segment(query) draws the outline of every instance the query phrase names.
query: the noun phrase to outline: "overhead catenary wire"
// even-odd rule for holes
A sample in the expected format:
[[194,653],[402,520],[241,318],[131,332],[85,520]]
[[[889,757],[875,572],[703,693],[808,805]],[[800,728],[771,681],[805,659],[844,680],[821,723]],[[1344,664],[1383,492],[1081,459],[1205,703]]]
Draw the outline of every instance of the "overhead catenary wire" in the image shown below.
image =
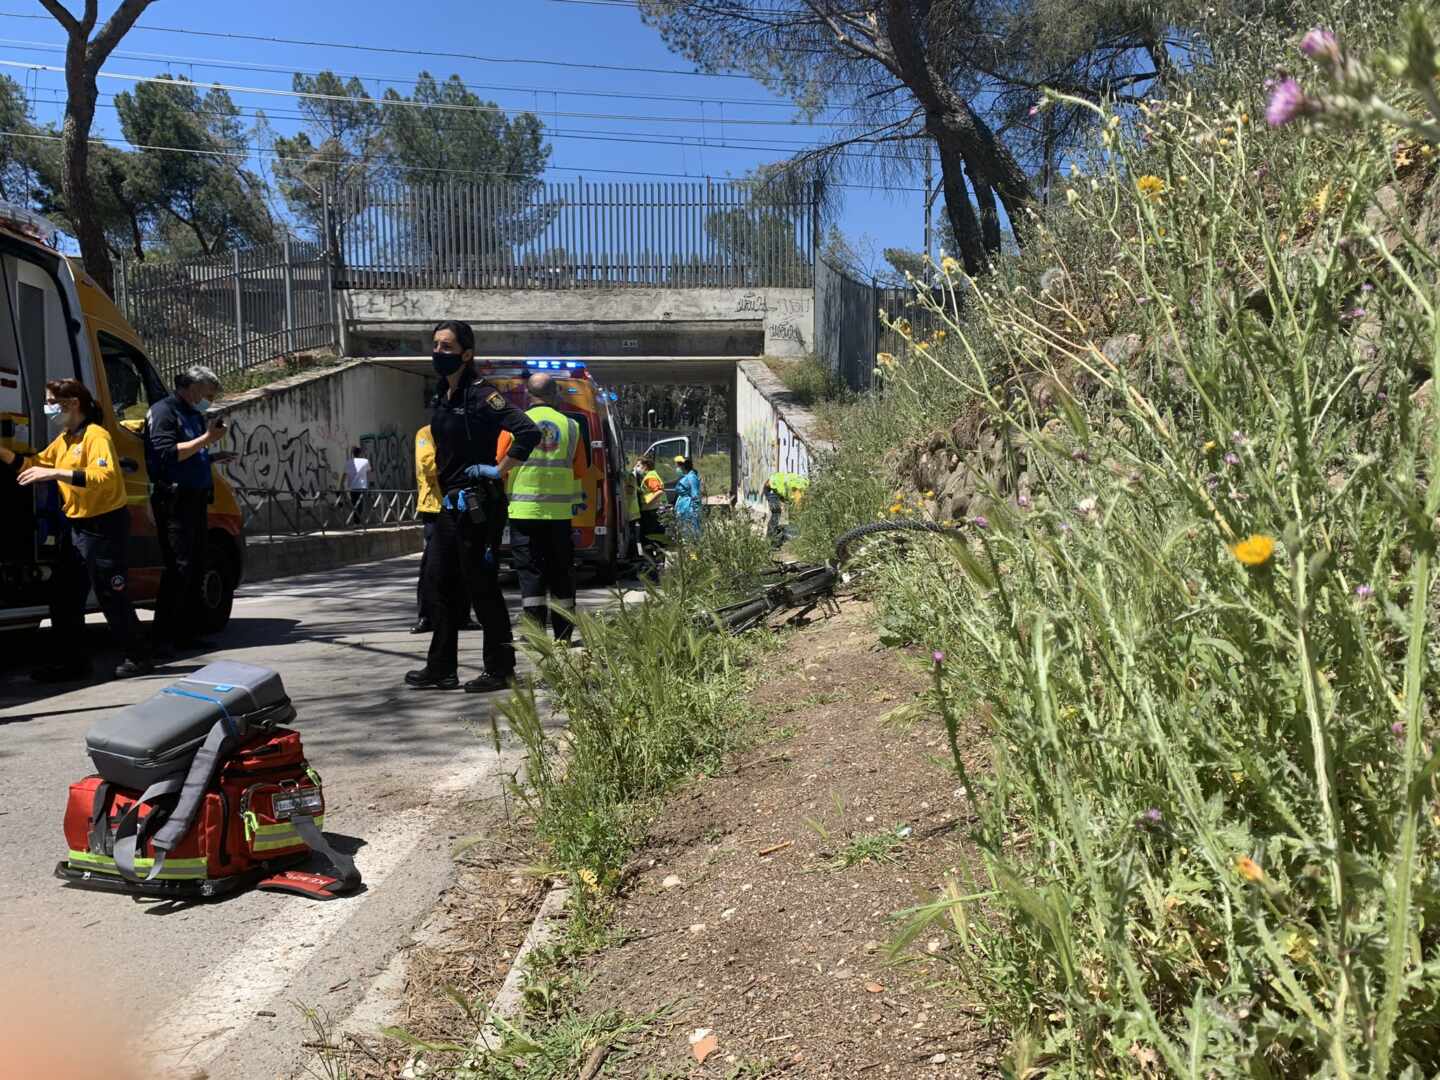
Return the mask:
[[[371,72],[357,72],[331,69],[301,68],[290,65],[262,64],[165,53],[153,53],[131,50],[115,50],[110,57],[119,60],[134,60],[173,66],[266,73],[278,73],[314,77],[327,73],[337,77],[408,86],[418,85],[418,79]],[[794,102],[778,99],[721,97],[709,95],[664,94],[627,91],[528,86],[465,81],[463,85],[470,91],[502,92],[702,104],[731,105],[796,109]],[[22,51],[65,52],[64,43],[30,41],[22,39],[0,38],[0,46]],[[832,106],[833,111],[849,111],[852,106]]]
[[[96,77],[120,81],[204,89],[219,89],[228,92],[353,104],[354,98],[343,94],[327,94],[225,83],[180,81],[170,78],[100,70]],[[536,110],[483,104],[466,104],[443,102],[418,102],[401,98],[380,100],[376,104],[405,108],[509,115],[513,113],[532,113]],[[592,113],[549,110],[542,110],[548,115],[577,119],[693,124],[698,122],[696,117],[674,117],[647,115]],[[789,127],[809,126],[830,127],[835,125],[816,122],[764,119],[708,119],[704,122],[726,125]],[[35,64],[22,61],[0,60],[0,67],[64,74],[63,66]]]
[[[558,129],[548,127],[543,130],[545,139],[567,139],[678,147],[689,149],[701,148],[711,150],[758,151],[791,154],[824,148],[827,144],[804,140],[769,139],[763,143],[743,137],[729,137],[723,142],[707,136],[676,136],[666,133],[627,131]],[[308,120],[305,114],[294,112],[276,112],[235,106],[237,114],[254,119]],[[848,151],[856,156],[877,159],[907,160],[902,155],[873,151],[862,153]],[[33,104],[64,108],[65,101],[57,99],[42,101],[32,97]],[[97,101],[97,108],[119,110],[112,97],[110,101]],[[51,90],[55,95],[61,91]]]
[[[543,66],[602,71],[715,78],[751,79],[751,75],[735,72],[711,72],[673,68],[656,68],[647,66],[603,64],[540,58],[499,57],[453,51],[366,45],[357,43],[299,39],[231,32],[211,31],[137,23],[131,31],[186,35],[224,40],[232,40],[423,57],[468,60],[482,63]],[[30,13],[0,12],[0,17],[53,22],[52,16]],[[835,81],[829,85],[860,85]]]
[[[89,141],[135,149],[215,157],[247,158],[253,154],[262,154],[279,161],[324,165],[331,164],[314,158],[282,155],[272,148],[256,146],[230,149],[205,149],[129,143],[124,140],[91,135]],[[743,177],[701,175],[667,172],[566,166],[547,164],[544,170],[590,174],[616,175],[698,181],[710,179],[737,182],[744,181]],[[413,166],[387,162],[385,167],[405,171],[475,178],[536,180],[533,175],[495,170],[469,170],[424,166]],[[885,184],[869,184],[850,182],[832,182],[828,186],[846,189],[897,192],[924,192],[922,188]],[[53,142],[63,142],[63,136],[41,133],[0,130],[0,138],[21,138]],[[787,165],[775,166],[780,171],[787,171]]]

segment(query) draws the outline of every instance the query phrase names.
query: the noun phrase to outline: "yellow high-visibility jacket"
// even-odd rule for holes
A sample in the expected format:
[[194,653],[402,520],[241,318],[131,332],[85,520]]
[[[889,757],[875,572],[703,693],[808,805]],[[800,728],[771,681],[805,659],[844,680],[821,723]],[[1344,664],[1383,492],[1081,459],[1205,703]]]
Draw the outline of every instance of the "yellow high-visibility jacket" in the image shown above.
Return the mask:
[[430,426],[426,425],[417,431],[415,443],[415,463],[417,487],[417,513],[439,513],[442,508],[442,500],[436,467],[436,452]]
[[47,448],[16,463],[20,471],[33,465],[68,470],[70,479],[58,481],[63,511],[67,517],[74,519],[92,518],[125,507],[127,501],[124,481],[111,435],[103,425],[87,421],[75,432],[62,432]]

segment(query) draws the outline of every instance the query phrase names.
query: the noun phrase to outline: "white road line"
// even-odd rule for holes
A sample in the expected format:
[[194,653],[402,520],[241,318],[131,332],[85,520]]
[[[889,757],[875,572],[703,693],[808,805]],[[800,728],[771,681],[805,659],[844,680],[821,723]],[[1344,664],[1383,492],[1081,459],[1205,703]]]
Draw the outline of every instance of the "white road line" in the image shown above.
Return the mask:
[[171,1006],[140,1039],[139,1050],[148,1056],[157,1077],[190,1076],[223,1053],[265,1003],[285,989],[325,942],[332,938],[382,886],[386,878],[411,854],[448,798],[462,791],[471,791],[514,766],[513,751],[497,760],[493,752],[435,783],[430,801],[384,820],[369,832],[356,858],[368,890],[352,897],[320,902],[277,896],[273,919],[235,951],[217,961],[212,970],[184,999]]

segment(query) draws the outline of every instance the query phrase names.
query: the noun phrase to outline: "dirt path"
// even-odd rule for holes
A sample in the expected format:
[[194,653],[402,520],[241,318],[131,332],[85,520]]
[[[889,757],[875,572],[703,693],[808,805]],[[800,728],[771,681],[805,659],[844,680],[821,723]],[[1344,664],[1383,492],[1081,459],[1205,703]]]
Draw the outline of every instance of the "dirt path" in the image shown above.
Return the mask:
[[[606,1060],[604,1076],[967,1077],[994,1074],[995,1048],[950,977],[940,933],[924,933],[897,963],[887,963],[886,946],[900,929],[893,913],[930,899],[947,872],[971,857],[956,838],[964,806],[937,721],[906,708],[926,686],[924,673],[895,653],[877,650],[862,607],[848,604],[842,615],[797,635],[765,665],[770,674],[751,697],[765,715],[772,737],[715,778],[695,781],[671,798],[640,857],[644,869],[617,911],[622,943],[588,959],[581,1013],[617,1008],[633,1017],[669,1006],[659,1022]],[[698,1029],[709,1029],[718,1047],[703,1065],[696,1062],[690,1039]]]

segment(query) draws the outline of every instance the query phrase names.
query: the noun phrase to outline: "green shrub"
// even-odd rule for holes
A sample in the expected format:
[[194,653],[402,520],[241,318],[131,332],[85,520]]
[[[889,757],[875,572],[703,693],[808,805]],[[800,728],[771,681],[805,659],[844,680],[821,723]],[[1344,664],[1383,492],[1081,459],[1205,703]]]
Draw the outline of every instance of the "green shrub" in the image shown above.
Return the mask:
[[764,640],[734,638],[704,629],[700,612],[753,590],[770,557],[767,544],[745,515],[719,513],[709,517],[699,539],[682,547],[658,586],[649,590],[645,601],[625,603],[596,615],[579,614],[576,625],[584,651],[559,648],[545,634],[522,630],[526,647],[534,659],[551,708],[568,718],[558,737],[546,727],[532,690],[517,691],[503,712],[528,752],[523,791],[533,807],[540,837],[549,844],[554,862],[597,889],[612,881],[632,848],[641,839],[653,801],[679,779],[710,769],[750,734],[751,714],[743,698],[745,663]]
[[810,407],[822,402],[841,399],[845,396],[845,387],[830,370],[826,363],[818,357],[809,356],[798,360],[767,359],[767,364],[780,379],[799,405]]
[[[1440,1069],[1440,840],[1437,836],[1434,604],[1440,442],[1432,397],[1412,394],[1440,360],[1436,255],[1412,229],[1373,213],[1380,187],[1430,184],[1424,153],[1407,162],[1390,131],[1264,131],[1257,86],[1247,106],[1173,101],[1143,118],[1144,150],[1107,126],[1105,172],[1074,184],[1069,200],[1089,239],[1083,255],[1043,229],[1026,262],[1059,266],[1058,281],[1042,292],[1022,273],[985,282],[976,293],[978,324],[948,323],[971,364],[967,389],[1012,436],[1033,489],[1024,506],[1002,491],[969,542],[934,541],[891,572],[879,594],[887,634],[940,652],[936,699],[949,716],[973,709],[993,734],[994,775],[964,778],[989,876],[974,890],[952,885],[917,920],[947,917],[962,946],[952,952],[989,1012],[1016,1033],[1013,1073],[1299,1076],[1430,1076]],[[914,352],[896,366],[911,381],[949,382],[954,367]],[[1098,348],[1112,328],[1138,333],[1142,351],[1118,360]]]

